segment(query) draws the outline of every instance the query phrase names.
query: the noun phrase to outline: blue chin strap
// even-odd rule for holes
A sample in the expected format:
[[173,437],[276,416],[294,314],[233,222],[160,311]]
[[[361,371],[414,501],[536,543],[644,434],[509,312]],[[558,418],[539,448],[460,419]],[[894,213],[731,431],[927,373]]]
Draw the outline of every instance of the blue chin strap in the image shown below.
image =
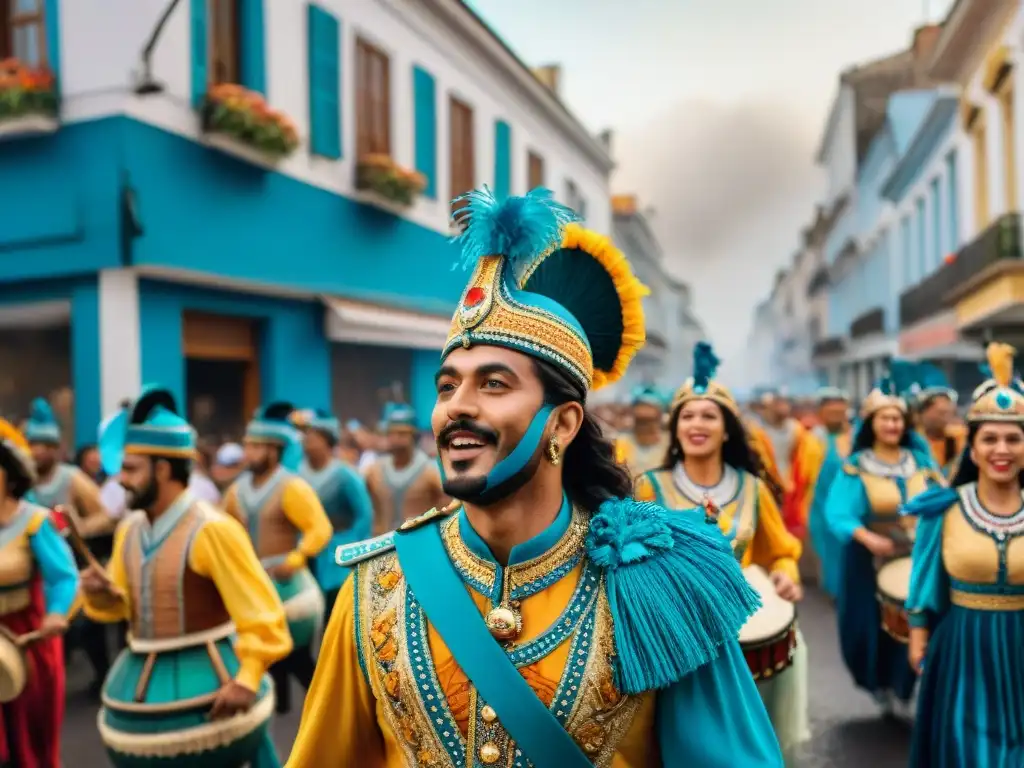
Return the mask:
[[[553,410],[553,406],[544,405],[534,416],[527,430],[511,452],[494,466],[486,476],[485,483],[477,493],[478,496],[485,497],[520,474],[527,466],[539,447],[543,437],[548,418]],[[442,483],[446,483],[446,474],[439,456],[437,462],[441,477]]]

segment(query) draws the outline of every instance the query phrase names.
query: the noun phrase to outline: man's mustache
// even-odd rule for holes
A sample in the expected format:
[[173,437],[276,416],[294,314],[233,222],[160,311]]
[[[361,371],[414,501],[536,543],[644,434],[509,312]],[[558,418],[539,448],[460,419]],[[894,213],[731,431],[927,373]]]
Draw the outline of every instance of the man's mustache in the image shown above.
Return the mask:
[[440,431],[437,440],[438,447],[448,446],[452,435],[459,432],[468,432],[479,438],[482,442],[496,445],[498,442],[498,433],[488,427],[468,419],[460,419],[449,423]]

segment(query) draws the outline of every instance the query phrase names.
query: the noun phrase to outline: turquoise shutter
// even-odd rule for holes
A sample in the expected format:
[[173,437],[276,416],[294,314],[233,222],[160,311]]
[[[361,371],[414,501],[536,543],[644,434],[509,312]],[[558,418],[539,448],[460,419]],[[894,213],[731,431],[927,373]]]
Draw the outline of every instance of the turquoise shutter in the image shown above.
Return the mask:
[[192,104],[194,108],[199,108],[204,101],[208,87],[208,61],[207,0],[191,0],[190,10],[191,14],[191,72]]
[[436,122],[437,118],[435,81],[432,75],[417,65],[414,69],[415,152],[415,168],[427,179],[423,195],[428,198],[436,200],[437,132]]
[[495,124],[495,158],[494,187],[495,195],[500,198],[509,196],[511,192],[511,128],[507,122],[499,120]]
[[331,13],[311,3],[308,7],[308,28],[307,32],[310,117],[310,150],[314,154],[334,159],[340,159],[342,152],[340,108],[340,26],[338,21]]
[[60,88],[60,47],[61,43],[60,32],[60,17],[59,0],[45,0],[44,15],[46,27],[47,64],[55,79],[59,94]]
[[253,91],[266,94],[264,15],[264,0],[242,0],[239,4],[241,49],[241,84]]

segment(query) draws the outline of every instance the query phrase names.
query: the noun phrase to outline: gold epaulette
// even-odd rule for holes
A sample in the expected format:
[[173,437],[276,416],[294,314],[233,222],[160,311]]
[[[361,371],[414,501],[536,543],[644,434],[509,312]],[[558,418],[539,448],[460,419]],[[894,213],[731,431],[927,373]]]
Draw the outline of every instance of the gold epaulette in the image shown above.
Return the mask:
[[404,522],[398,529],[398,531],[407,531],[415,529],[437,519],[446,517],[458,510],[461,506],[461,502],[454,501],[440,508],[433,508],[425,513]]
[[843,471],[848,475],[856,477],[860,477],[860,470],[858,466],[848,461],[843,463]]

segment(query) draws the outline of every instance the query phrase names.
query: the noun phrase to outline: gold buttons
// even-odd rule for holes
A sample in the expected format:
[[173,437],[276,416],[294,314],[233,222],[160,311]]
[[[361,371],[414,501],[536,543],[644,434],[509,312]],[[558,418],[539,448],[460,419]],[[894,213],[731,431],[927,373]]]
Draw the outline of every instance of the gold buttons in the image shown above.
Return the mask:
[[484,722],[488,724],[494,723],[497,718],[497,715],[494,709],[488,705],[486,705],[481,708],[481,717]]
[[479,757],[484,764],[492,764],[497,762],[501,758],[500,750],[497,745],[491,742],[486,742],[479,748]]

